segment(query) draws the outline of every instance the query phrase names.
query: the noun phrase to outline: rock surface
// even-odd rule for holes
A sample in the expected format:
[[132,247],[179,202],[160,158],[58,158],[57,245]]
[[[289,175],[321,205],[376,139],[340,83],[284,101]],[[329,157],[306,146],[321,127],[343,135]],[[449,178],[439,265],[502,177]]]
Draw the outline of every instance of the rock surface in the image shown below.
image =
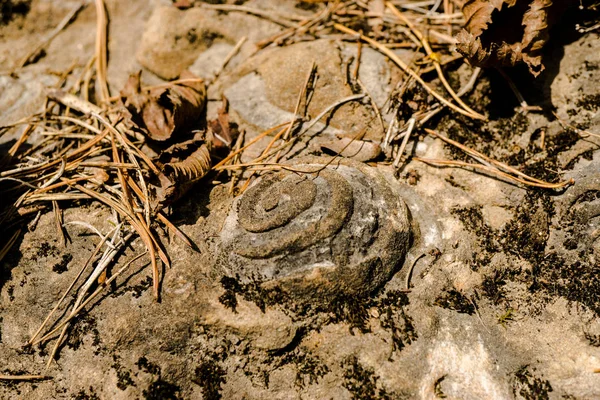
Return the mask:
[[[488,399],[588,399],[600,397],[600,287],[597,276],[600,214],[598,173],[600,154],[595,136],[582,137],[545,114],[514,112],[510,97],[486,103],[506,82],[485,71],[468,102],[490,115],[490,122],[478,124],[449,115],[439,118],[437,130],[510,164],[524,161],[527,172],[543,178],[575,178],[575,185],[561,192],[527,189],[463,169],[435,168],[413,160],[399,172],[384,164],[356,167],[345,161],[337,172],[333,162],[326,170],[351,182],[354,203],[366,223],[343,232],[361,244],[361,231],[385,229],[384,220],[403,207],[398,199],[391,207],[389,198],[402,199],[412,216],[413,246],[396,251],[384,245],[335,247],[349,258],[371,257],[377,251],[387,268],[369,281],[363,275],[335,296],[318,292],[294,298],[278,290],[280,275],[298,273],[298,253],[289,253],[290,262],[270,270],[262,264],[242,264],[252,250],[243,244],[257,220],[241,221],[238,214],[274,210],[286,206],[276,194],[248,192],[236,201],[225,184],[205,182],[179,203],[170,218],[198,245],[199,253],[163,235],[173,266],[164,271],[161,304],[152,299],[149,261],[142,257],[76,320],[48,373],[53,379],[20,383],[0,381],[0,398],[128,399],[132,398],[231,399]],[[311,116],[350,92],[341,76],[350,45],[328,40],[269,50],[270,59],[258,63],[250,57],[256,42],[283,30],[275,24],[241,13],[218,13],[219,26],[203,28],[224,35],[211,46],[177,48],[195,55],[175,60],[197,68],[220,67],[222,58],[243,35],[254,32],[208,94],[214,109],[220,108],[220,95],[225,94],[248,137],[292,116],[297,94],[315,53],[323,76]],[[54,343],[29,349],[23,347],[71,283],[99,240],[79,225],[66,225],[71,241],[66,248],[58,243],[54,216],[49,212],[20,237],[13,251],[0,264],[0,374],[42,373]],[[564,55],[553,58],[539,82],[560,119],[592,132],[600,132],[599,101],[600,39],[593,33],[559,46]],[[42,103],[41,88],[56,83],[45,70],[66,70],[79,53],[84,64],[93,50],[95,15],[89,8],[54,40],[46,57],[18,72],[17,77],[0,76],[2,122],[19,120],[29,108]],[[160,28],[184,39],[195,22],[186,21],[166,27],[144,27],[153,10],[143,1],[122,2],[106,1],[113,24],[109,68],[111,88],[119,88],[138,66],[135,57],[143,29],[148,37]],[[1,27],[0,64],[5,69],[21,56],[10,52],[37,43],[34,34],[49,32],[66,11],[60,2],[33,1],[31,14]],[[380,106],[396,83],[394,70],[377,54],[364,49],[360,73],[373,99]],[[330,133],[347,133],[370,127],[375,139],[380,133],[366,101],[337,111]],[[103,207],[85,204],[63,209],[65,222],[86,221],[105,234],[114,224],[111,213]],[[433,137],[422,137],[408,150],[422,158],[462,157]],[[243,5],[306,15],[291,2],[255,1]],[[179,66],[165,65],[155,53],[147,68],[167,77],[177,73]],[[119,267],[144,250],[137,240],[116,260]],[[175,11],[159,8],[167,2],[155,2],[154,14],[199,15],[197,10]],[[299,175],[282,173],[282,181],[300,185]],[[300,151],[325,156],[320,145]],[[327,186],[328,176],[323,173],[314,184]],[[162,81],[150,73],[143,75],[147,83]],[[286,185],[275,193],[284,197],[290,194]],[[281,67],[293,73],[272,77]],[[245,253],[229,257],[229,247]],[[406,220],[394,228],[405,233]],[[310,197],[310,183],[301,196]],[[327,212],[313,214],[325,219]],[[47,15],[47,24],[37,23]]]
[[411,242],[411,222],[407,207],[385,180],[371,168],[359,163],[343,159],[328,166],[328,159],[316,157],[296,160],[290,164],[290,170],[265,176],[259,180],[235,201],[221,233],[223,244],[223,267],[227,276],[236,277],[245,283],[254,280],[265,281],[265,285],[283,289],[285,294],[301,302],[320,302],[329,296],[333,299],[342,295],[367,296],[387,282],[403,261]]

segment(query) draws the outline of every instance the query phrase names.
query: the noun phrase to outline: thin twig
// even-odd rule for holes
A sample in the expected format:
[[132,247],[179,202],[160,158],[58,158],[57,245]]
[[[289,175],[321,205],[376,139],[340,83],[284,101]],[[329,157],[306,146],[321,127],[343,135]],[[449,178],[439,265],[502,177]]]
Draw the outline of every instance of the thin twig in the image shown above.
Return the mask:
[[41,380],[50,379],[51,377],[44,375],[12,375],[0,374],[0,380],[21,381],[28,381]]
[[461,108],[450,102],[435,91],[425,83],[421,77],[404,63],[397,55],[387,48],[376,41],[353,30],[343,25],[337,23],[333,25],[338,30],[352,35],[356,35],[387,56],[402,69],[422,85],[423,88],[434,97],[443,104],[456,111],[466,116],[477,119],[486,119],[482,116],[473,114],[465,109]]
[[28,52],[26,56],[22,58],[15,68],[16,70],[25,66],[30,62],[31,58],[35,56],[41,52],[45,47],[49,45],[54,38],[70,23],[83,8],[87,6],[87,2],[81,2],[73,7],[71,10],[51,32],[32,50]]
[[425,37],[415,26],[411,21],[407,18],[390,2],[386,2],[387,8],[391,10],[394,15],[408,26],[411,30],[420,40],[427,54],[433,62],[439,78],[443,85],[454,100],[465,110],[472,115],[472,118],[484,120],[486,117],[473,110],[463,102],[457,94],[456,94],[447,81],[441,69],[439,60],[434,54],[430,46],[428,41]]
[[103,0],[95,0],[97,18],[96,35],[96,71],[98,76],[99,92],[101,102],[106,102],[110,97],[107,80],[107,29],[108,19],[106,13],[105,5]]

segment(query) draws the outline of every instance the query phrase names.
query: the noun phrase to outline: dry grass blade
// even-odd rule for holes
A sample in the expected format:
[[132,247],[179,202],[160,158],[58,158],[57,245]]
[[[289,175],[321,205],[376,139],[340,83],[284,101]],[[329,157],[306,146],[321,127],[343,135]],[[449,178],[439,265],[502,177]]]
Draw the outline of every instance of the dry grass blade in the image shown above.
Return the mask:
[[168,258],[159,246],[155,247],[157,243],[149,229],[145,224],[143,220],[141,220],[135,215],[131,213],[120,204],[106,196],[77,184],[72,186],[95,199],[109,206],[119,213],[122,217],[126,218],[131,225],[141,237],[149,252],[150,253],[153,273],[153,291],[155,299],[159,300],[159,271],[156,256],[157,251],[160,258],[165,264],[170,265]]
[[418,82],[430,94],[447,107],[468,117],[478,119],[485,119],[485,117],[477,115],[474,115],[470,112],[452,103],[439,94],[428,85],[415,71],[408,67],[398,56],[385,46],[370,38],[358,32],[336,22],[333,27],[341,31],[360,38],[387,56],[403,70]]
[[0,250],[0,260],[1,262],[12,247],[16,242],[17,239],[21,233],[21,229],[19,229],[14,232],[10,238],[4,245]]
[[484,165],[479,164],[475,164],[457,161],[436,159],[428,159],[417,157],[413,157],[414,160],[439,166],[462,167],[471,168],[485,171],[489,173],[516,183],[518,183],[529,186],[547,189],[560,189],[565,187],[574,183],[573,179],[566,181],[555,183],[550,183],[546,182],[542,183],[538,183],[513,176],[498,169]]
[[578,134],[582,137],[585,138],[589,137],[600,138],[600,134],[595,133],[587,131],[587,130],[580,129],[569,123],[561,119],[556,112],[553,111],[552,113],[562,126],[564,127],[572,130]]
[[93,299],[107,287],[123,272],[134,262],[138,259],[147,254],[147,252],[143,252],[127,262],[125,266],[123,267],[109,278],[98,288],[90,295],[78,306],[59,324],[53,329],[49,332],[43,337],[33,343],[34,344],[40,343],[49,339],[60,330],[62,329],[85,308]]
[[35,125],[31,124],[24,129],[20,137],[15,143],[9,150],[8,153],[10,157],[14,157],[16,154],[21,145],[26,141],[29,136],[33,131],[35,129]]
[[109,278],[98,288],[90,295],[79,305],[59,324],[53,329],[41,338],[32,343],[35,344],[43,342],[49,339],[60,330],[62,329],[86,307],[91,301],[114,281],[124,271],[135,261],[149,253],[146,252],[139,254],[129,261],[120,269],[116,272]]
[[60,305],[74,286],[83,273],[94,259],[102,248],[110,236],[117,228],[115,228],[107,234],[102,236],[100,241],[90,256],[86,261],[83,266],[70,285],[65,291],[63,295],[59,300],[55,306],[47,316],[38,329],[31,338],[27,344],[32,345],[52,316],[57,310]]
[[44,375],[12,375],[0,374],[0,380],[15,381],[30,381],[41,380],[50,379],[51,377]]
[[508,172],[518,175],[525,179],[530,180],[533,182],[541,184],[547,184],[547,182],[531,177],[514,168],[509,166],[506,164],[496,160],[492,159],[477,151],[461,144],[430,129],[425,129],[426,132],[434,136],[439,138],[447,143],[452,145],[460,149],[475,158],[482,160]]
[[157,217],[169,230],[171,232],[181,240],[189,247],[195,250],[196,248],[187,236],[181,230],[168,220],[166,216],[161,212],[157,213]]
[[285,27],[291,28],[295,28],[298,26],[286,19],[292,19],[301,20],[301,18],[293,16],[282,16],[272,13],[258,9],[245,6],[236,5],[216,4],[202,4],[203,8],[212,9],[221,11],[232,12],[242,12],[258,16],[269,20]]
[[96,39],[96,67],[98,78],[100,100],[103,102],[107,102],[110,98],[107,80],[107,30],[108,20],[106,12],[105,5],[103,0],[95,0],[97,18]]
[[72,21],[83,8],[87,6],[86,2],[82,2],[82,3],[75,5],[67,15],[61,21],[35,48],[29,52],[21,60],[18,64],[15,69],[22,68],[30,62],[32,58],[36,57],[66,26]]
[[465,110],[470,113],[473,118],[477,119],[486,120],[485,116],[473,110],[462,101],[460,97],[456,94],[447,81],[440,65],[439,57],[432,50],[428,40],[416,27],[411,21],[407,18],[390,2],[386,2],[386,7],[391,10],[394,15],[408,26],[421,42],[427,54],[433,62],[439,78],[446,89],[453,99]]
[[285,122],[283,123],[268,129],[258,135],[254,138],[248,143],[239,149],[231,152],[230,154],[218,163],[211,168],[215,170],[231,161],[233,158],[257,142],[261,139],[270,134],[276,130],[281,128],[289,124],[294,121],[289,122]]
[[431,164],[453,166],[459,166],[472,168],[482,170],[509,180],[529,186],[550,189],[555,189],[562,188],[574,183],[573,179],[566,181],[555,183],[551,183],[543,181],[525,174],[511,166],[496,160],[492,159],[477,151],[461,144],[430,129],[425,129],[426,132],[442,140],[447,143],[460,149],[483,164],[485,165],[473,164],[463,162],[448,160],[427,159],[417,158],[413,159]]
[[257,163],[269,158],[277,154],[281,151],[290,147],[302,136],[308,132],[326,115],[341,105],[348,102],[360,100],[364,98],[366,94],[359,94],[355,95],[349,96],[335,102],[327,107],[318,115],[313,119],[294,137],[291,140],[287,141],[269,153],[262,155],[252,162]]

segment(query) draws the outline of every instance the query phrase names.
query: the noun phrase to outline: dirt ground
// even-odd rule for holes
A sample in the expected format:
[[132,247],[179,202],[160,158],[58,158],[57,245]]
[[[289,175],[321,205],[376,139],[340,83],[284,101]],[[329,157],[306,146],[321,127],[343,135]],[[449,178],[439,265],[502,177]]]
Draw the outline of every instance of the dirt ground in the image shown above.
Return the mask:
[[[296,148],[286,163],[297,168],[325,165],[323,174],[301,190],[294,188],[294,174],[287,172],[263,180],[294,200],[276,222],[287,230],[268,236],[270,227],[254,220],[255,204],[273,202],[258,183],[240,196],[231,195],[228,177],[211,173],[171,209],[170,219],[198,246],[195,251],[158,228],[173,266],[162,271],[162,302],[156,302],[151,294],[152,272],[142,258],[72,322],[70,333],[48,370],[44,370],[53,343],[24,347],[96,246],[97,238],[81,225],[67,225],[68,245],[60,243],[52,212],[31,223],[0,264],[0,375],[44,374],[49,378],[23,382],[0,379],[0,397],[10,399],[586,399],[600,398],[600,99],[600,38],[597,30],[582,35],[574,27],[581,15],[572,9],[554,30],[544,52],[546,69],[535,80],[523,65],[506,70],[530,106],[541,106],[541,111],[524,111],[500,72],[485,68],[464,102],[489,118],[482,122],[446,110],[426,126],[542,181],[575,181],[561,190],[528,187],[465,168],[437,167],[413,158],[472,161],[465,153],[422,131],[407,143],[408,162],[394,169],[387,154],[327,164],[334,144],[363,132],[366,142],[380,143],[385,135],[370,102],[346,103],[314,130],[320,133]],[[328,37],[272,47],[255,53],[257,43],[283,30],[278,24],[256,15],[197,7],[179,10],[168,1],[105,1],[110,19],[108,84],[116,95],[132,73],[142,69],[145,84],[156,84],[176,78],[187,69],[209,82],[207,117],[215,116],[226,97],[231,116],[248,139],[293,117],[296,100],[314,60],[320,76],[308,112],[312,117],[339,99],[355,94],[345,80],[357,43]],[[68,67],[80,70],[94,53],[96,14],[92,4],[80,11],[75,20],[56,36],[37,61],[9,74],[12,68],[77,5],[78,1],[11,0],[0,3],[0,123],[8,125],[39,110],[45,99],[45,88],[55,85]],[[402,72],[382,54],[364,44],[358,75],[377,108],[383,109],[402,78]],[[113,216],[108,208],[84,200],[65,205],[63,221],[84,221],[104,233],[111,230]],[[251,8],[307,16],[322,4],[251,0],[239,3]],[[472,68],[459,62],[445,68],[451,86],[462,87],[472,75]],[[136,239],[115,259],[122,264],[145,247]],[[21,134],[18,128],[3,136],[3,154]],[[403,99],[428,98],[419,86],[412,85]],[[244,36],[245,43],[221,72],[223,60]],[[340,232],[335,239],[319,242],[325,228]],[[415,55],[411,49],[398,49],[396,54],[407,62]],[[259,154],[250,147],[241,160],[251,160]],[[303,202],[319,204],[305,213]],[[287,213],[305,219],[290,222]]]

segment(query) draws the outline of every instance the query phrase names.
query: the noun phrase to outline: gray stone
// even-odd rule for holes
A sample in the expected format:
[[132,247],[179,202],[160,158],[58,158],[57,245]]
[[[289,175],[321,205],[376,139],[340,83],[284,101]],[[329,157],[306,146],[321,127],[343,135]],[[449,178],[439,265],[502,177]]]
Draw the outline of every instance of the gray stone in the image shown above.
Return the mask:
[[[365,295],[382,286],[402,263],[410,244],[411,232],[410,214],[402,199],[394,194],[385,180],[373,169],[357,162],[342,160],[327,166],[327,159],[307,158],[290,163],[290,170],[262,177],[236,201],[221,233],[223,248],[222,262],[226,275],[240,277],[242,281],[261,280],[269,286],[282,286],[293,296],[303,301],[323,297],[323,293]],[[317,172],[304,175],[303,171]]]

